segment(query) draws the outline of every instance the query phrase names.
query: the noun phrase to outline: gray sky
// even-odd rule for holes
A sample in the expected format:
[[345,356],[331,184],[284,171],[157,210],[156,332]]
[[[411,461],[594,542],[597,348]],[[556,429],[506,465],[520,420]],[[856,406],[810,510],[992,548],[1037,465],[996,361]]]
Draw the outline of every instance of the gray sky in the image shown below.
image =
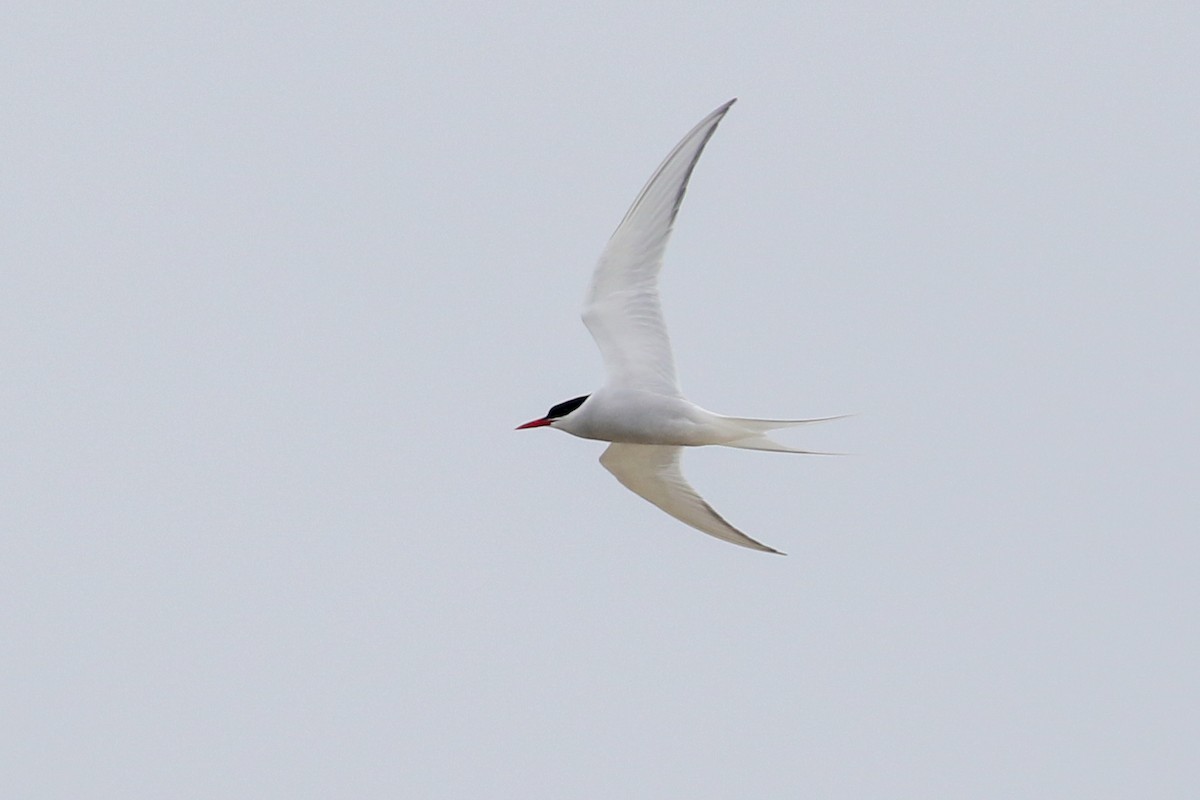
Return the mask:
[[[588,12],[547,5],[382,4],[305,11],[273,4],[211,3],[198,10],[117,4],[4,12],[0,284],[3,462],[0,504],[0,795],[7,797],[834,798],[1194,797],[1197,783],[1197,309],[1200,296],[1200,64],[1197,15],[1182,4],[942,4],[911,8],[605,3]],[[745,551],[688,529],[624,490],[596,463],[602,444],[512,427],[598,385],[602,366],[577,312],[593,261],[651,170],[692,124],[733,95],[740,98],[702,157],[668,252],[662,291],[685,392],[714,411],[751,416],[858,416],[786,435],[789,442],[854,454],[827,459],[702,448],[684,459],[691,482],[735,524],[789,557]]]

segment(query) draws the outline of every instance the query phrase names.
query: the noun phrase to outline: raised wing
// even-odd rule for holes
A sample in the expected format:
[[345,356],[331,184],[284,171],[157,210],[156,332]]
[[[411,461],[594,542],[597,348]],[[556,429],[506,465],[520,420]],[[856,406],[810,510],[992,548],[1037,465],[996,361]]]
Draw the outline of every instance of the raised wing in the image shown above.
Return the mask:
[[682,475],[680,468],[681,447],[672,446],[612,443],[602,455],[599,462],[615,476],[621,484],[687,525],[725,541],[752,549],[774,553],[783,554],[749,537],[732,526],[695,492]]
[[671,395],[679,394],[672,352],[660,305],[657,282],[665,247],[695,164],[716,127],[735,100],[731,100],[706,117],[682,139],[653,174],[610,239],[594,271],[583,309],[583,320],[598,345],[608,372],[607,387],[638,388]]

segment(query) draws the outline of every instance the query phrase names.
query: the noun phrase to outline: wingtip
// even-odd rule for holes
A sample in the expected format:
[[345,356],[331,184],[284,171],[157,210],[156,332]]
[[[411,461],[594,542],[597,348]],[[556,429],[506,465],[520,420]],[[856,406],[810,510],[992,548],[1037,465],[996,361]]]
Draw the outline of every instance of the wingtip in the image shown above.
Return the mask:
[[784,556],[788,555],[786,553],[749,537],[743,533],[740,535],[745,536],[746,542],[731,542],[760,552]]

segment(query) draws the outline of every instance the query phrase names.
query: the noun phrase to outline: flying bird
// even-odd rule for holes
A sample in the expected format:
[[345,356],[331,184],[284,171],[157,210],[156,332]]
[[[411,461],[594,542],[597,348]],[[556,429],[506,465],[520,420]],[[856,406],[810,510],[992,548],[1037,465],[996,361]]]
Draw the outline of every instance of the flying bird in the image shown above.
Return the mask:
[[621,484],[687,525],[728,542],[761,551],[783,554],[744,534],[719,515],[686,481],[679,466],[683,447],[713,445],[778,452],[811,453],[772,441],[765,432],[834,418],[786,420],[729,417],[710,412],[684,399],[677,381],[674,359],[660,304],[657,282],[665,248],[690,178],[701,153],[736,97],[709,114],[676,145],[645,185],[611,237],[596,266],[584,302],[582,319],[600,349],[608,377],[598,391],[553,405],[545,416],[518,426],[517,430],[549,426],[582,438],[611,442],[599,461]]

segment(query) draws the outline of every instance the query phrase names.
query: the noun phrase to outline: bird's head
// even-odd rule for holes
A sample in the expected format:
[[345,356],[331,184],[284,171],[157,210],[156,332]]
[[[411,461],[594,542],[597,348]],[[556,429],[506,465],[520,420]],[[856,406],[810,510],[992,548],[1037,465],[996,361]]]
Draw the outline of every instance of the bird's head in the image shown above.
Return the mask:
[[565,401],[553,406],[544,417],[528,422],[517,427],[518,430],[546,426],[552,426],[578,409],[590,395],[585,395]]

